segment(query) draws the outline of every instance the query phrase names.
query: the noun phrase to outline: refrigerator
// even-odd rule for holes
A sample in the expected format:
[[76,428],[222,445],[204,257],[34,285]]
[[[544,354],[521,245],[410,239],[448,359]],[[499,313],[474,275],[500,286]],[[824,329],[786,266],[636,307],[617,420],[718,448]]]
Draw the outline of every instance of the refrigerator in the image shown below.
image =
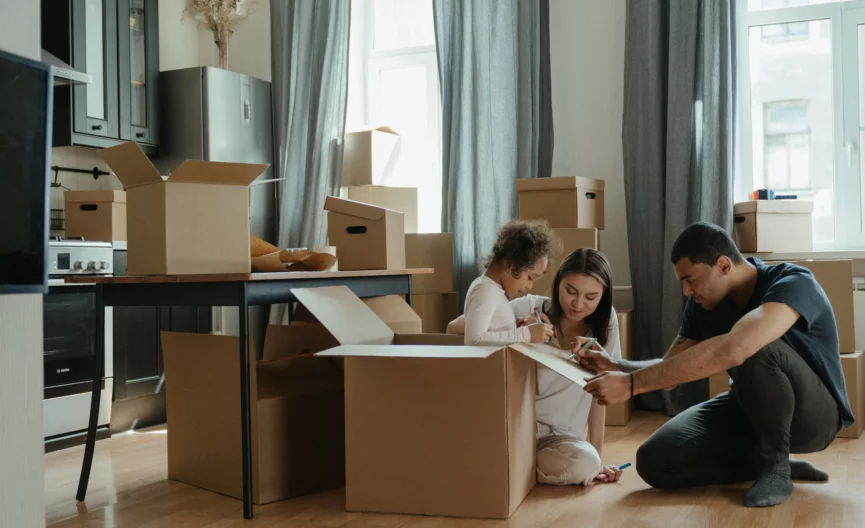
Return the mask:
[[[160,72],[160,157],[153,161],[162,174],[167,174],[188,159],[224,162],[257,163],[268,163],[272,166],[257,179],[268,180],[273,178],[273,145],[271,83],[252,77],[212,67],[196,67]],[[276,186],[273,182],[250,186],[250,226],[252,234],[272,243],[276,243]],[[257,354],[260,359],[269,312],[269,306],[256,306],[249,309],[250,334],[254,340]],[[239,335],[237,308],[215,308],[213,314],[213,330],[228,335]]]

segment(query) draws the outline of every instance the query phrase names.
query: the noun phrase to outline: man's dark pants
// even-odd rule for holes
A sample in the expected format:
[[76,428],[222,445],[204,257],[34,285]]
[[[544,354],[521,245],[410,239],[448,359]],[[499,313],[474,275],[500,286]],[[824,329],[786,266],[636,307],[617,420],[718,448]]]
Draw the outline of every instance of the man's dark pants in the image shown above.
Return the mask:
[[811,453],[824,450],[834,440],[841,427],[838,405],[818,376],[792,348],[780,339],[763,348],[730,373],[734,381],[734,390],[682,412],[659,429],[637,450],[636,469],[645,482],[655,488],[672,489],[736,483],[755,479],[760,469],[787,460],[790,453]]

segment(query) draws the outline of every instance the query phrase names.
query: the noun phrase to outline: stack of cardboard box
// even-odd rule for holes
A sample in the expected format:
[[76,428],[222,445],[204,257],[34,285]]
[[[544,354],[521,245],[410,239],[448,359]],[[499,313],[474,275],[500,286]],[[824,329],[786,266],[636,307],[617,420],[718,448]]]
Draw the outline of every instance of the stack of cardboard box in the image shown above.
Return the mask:
[[[629,360],[633,360],[632,341],[632,327],[633,323],[631,310],[623,310],[617,312],[621,353],[623,359]],[[635,403],[632,398],[622,403],[607,407],[606,414],[606,426],[622,426],[627,425],[634,411]]]
[[435,234],[405,234],[406,250],[406,263],[409,268],[434,268],[434,274],[414,277],[412,287],[413,293],[412,297],[414,310],[420,316],[424,333],[444,333],[449,322],[460,314],[459,294],[454,291],[453,247],[453,233],[437,233]]

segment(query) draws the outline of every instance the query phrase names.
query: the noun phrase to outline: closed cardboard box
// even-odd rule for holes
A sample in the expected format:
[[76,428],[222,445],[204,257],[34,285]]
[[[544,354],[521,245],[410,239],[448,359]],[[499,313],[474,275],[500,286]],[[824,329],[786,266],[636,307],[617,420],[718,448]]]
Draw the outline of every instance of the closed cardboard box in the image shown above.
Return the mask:
[[418,222],[418,201],[417,188],[411,187],[391,187],[368,185],[370,186],[359,186],[345,187],[341,189],[340,197],[345,199],[368,204],[403,213],[404,217],[405,233],[416,233]]
[[399,156],[400,137],[395,131],[388,127],[383,126],[377,128],[355,131],[346,133],[344,141],[342,186],[371,185],[386,185],[393,172]]
[[562,262],[570,253],[579,248],[586,248],[599,249],[599,241],[598,230],[594,228],[556,228],[553,232],[558,242],[557,246],[553,250],[546,272],[534,282],[532,290],[523,294],[524,295],[529,293],[537,295],[551,296],[554,279]]
[[125,191],[66,191],[64,195],[65,201],[65,234],[66,238],[79,237],[89,241],[127,241],[127,199]]
[[575,176],[564,177],[521,179],[516,180],[519,202],[519,219],[524,220],[546,220],[552,228],[591,228],[604,229],[604,181],[600,180]]
[[339,269],[343,271],[354,270],[393,270],[406,268],[404,217],[402,213],[379,207],[334,197],[327,197],[324,209],[328,211],[328,228],[329,244],[336,247]]
[[[261,504],[342,487],[344,482],[344,394],[342,373],[336,363],[305,355],[274,361],[253,361],[251,366],[252,460],[254,503]],[[162,341],[166,380],[168,475],[170,479],[240,499],[242,495],[242,479],[238,337],[162,332]],[[273,348],[288,348],[292,343],[268,344]],[[266,341],[281,337],[268,335]]]
[[734,221],[736,240],[739,250],[744,253],[763,252],[793,252],[813,250],[812,225],[813,202],[793,200],[760,200],[734,204]]
[[131,142],[98,151],[127,190],[127,226],[128,242],[127,267],[129,275],[248,273],[250,265],[249,185],[268,168],[267,164],[226,163],[189,160],[179,166],[168,180],[164,180],[137,144]]
[[[632,339],[632,314],[631,310],[624,310],[622,311],[617,311],[617,317],[619,328],[619,335],[622,358],[628,360],[633,360]],[[624,402],[611,406],[607,406],[605,424],[609,426],[622,426],[627,425],[635,409],[635,403],[633,398]]]
[[521,344],[508,347],[445,346],[460,342],[461,336],[397,336],[345,287],[297,290],[293,293],[343,345],[316,355],[320,357],[345,358],[346,417],[346,509],[356,511],[484,518],[508,518],[535,485],[536,422],[535,424],[536,361],[582,385],[588,373],[564,359],[550,346]]
[[434,275],[413,275],[412,284],[412,290],[414,294],[447,293],[454,291],[453,240],[453,233],[429,233],[427,234],[406,234],[406,264],[408,268],[434,268]]
[[422,329],[423,333],[442,334],[446,332],[447,324],[459,316],[459,294],[455,292],[449,293],[420,294],[412,296],[412,307],[422,321]]
[[841,360],[848,396],[855,420],[855,423],[850,427],[840,431],[839,436],[845,438],[859,438],[865,430],[865,357],[865,353],[859,351],[852,354],[841,355]]

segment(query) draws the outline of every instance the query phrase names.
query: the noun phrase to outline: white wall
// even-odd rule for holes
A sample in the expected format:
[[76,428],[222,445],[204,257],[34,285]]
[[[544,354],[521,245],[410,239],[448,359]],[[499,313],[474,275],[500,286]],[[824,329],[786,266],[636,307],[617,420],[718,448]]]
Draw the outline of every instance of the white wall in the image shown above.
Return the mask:
[[[601,249],[611,261],[616,286],[630,285],[621,139],[623,99],[625,26],[625,0],[608,0],[587,2],[570,0],[551,0],[550,5],[550,34],[552,90],[555,140],[553,175],[577,175],[605,180],[605,230],[601,232]],[[629,300],[623,299],[618,305],[630,304]]]
[[[0,296],[0,525],[14,527],[32,527],[45,525],[42,402],[43,380],[42,313],[42,295],[30,295]],[[38,60],[40,56],[40,3],[33,0],[1,0],[0,5],[0,49]]]

